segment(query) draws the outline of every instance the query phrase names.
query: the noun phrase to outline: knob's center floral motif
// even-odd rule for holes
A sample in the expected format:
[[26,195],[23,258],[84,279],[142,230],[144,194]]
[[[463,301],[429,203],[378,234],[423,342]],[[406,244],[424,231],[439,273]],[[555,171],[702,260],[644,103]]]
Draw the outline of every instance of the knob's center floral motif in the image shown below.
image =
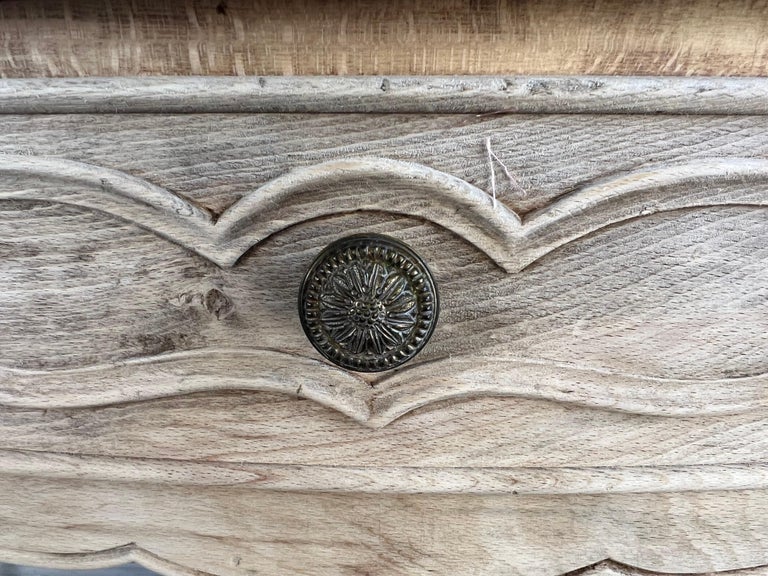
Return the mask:
[[352,307],[348,313],[354,323],[360,328],[368,328],[377,327],[377,330],[381,325],[383,320],[385,320],[387,315],[384,303],[379,300],[367,300],[359,299],[352,302]]
[[401,270],[396,267],[380,262],[353,261],[337,267],[326,283],[326,289],[321,296],[319,306],[321,318],[333,340],[346,351],[353,354],[359,354],[367,350],[379,355],[401,345],[409,336],[417,321],[417,298]]
[[300,310],[305,331],[315,347],[330,360],[344,367],[359,371],[376,371],[395,367],[413,357],[423,346],[431,334],[437,318],[437,295],[433,280],[425,264],[406,246],[393,239],[377,235],[347,237],[326,248],[307,273],[300,298]]

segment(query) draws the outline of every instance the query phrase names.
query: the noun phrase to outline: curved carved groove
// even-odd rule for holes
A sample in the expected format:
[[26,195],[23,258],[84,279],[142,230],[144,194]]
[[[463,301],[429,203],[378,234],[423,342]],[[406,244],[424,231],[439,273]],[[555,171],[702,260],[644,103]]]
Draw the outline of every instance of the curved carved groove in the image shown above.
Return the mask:
[[[35,408],[78,407],[147,400],[204,391],[229,390],[248,390],[283,393],[312,400],[374,428],[382,427],[415,409],[448,399],[490,395],[549,400],[623,412],[663,416],[695,416],[739,413],[768,406],[768,374],[742,378],[711,380],[682,380],[647,377],[584,366],[528,359],[483,357],[481,362],[474,356],[451,357],[404,368],[371,384],[357,375],[320,361],[275,350],[274,349],[200,349],[89,367],[49,371],[0,368],[0,405]],[[77,380],[77,388],[60,386],[63,380]],[[104,389],[103,383],[108,380],[120,382],[120,386]],[[438,374],[452,374],[451,380],[441,379]],[[714,393],[718,402],[711,402]]]
[[[0,548],[0,555],[5,561],[17,564],[66,569],[81,570],[112,567],[134,562],[165,576],[215,576],[209,572],[186,566],[167,560],[156,554],[148,551],[135,543],[131,543],[103,550],[79,553],[48,553],[33,551],[25,551]],[[560,575],[563,576],[672,576],[670,572],[662,572],[644,568],[639,568],[623,562],[607,558],[605,559]],[[768,565],[710,571],[700,573],[686,572],[687,576],[705,576],[715,574],[726,576],[768,576]]]
[[142,548],[134,543],[130,543],[103,550],[85,553],[47,553],[34,551],[21,551],[9,549],[0,549],[0,557],[6,562],[23,565],[30,565],[62,569],[77,570],[83,570],[114,567],[131,562],[135,562],[150,570],[169,576],[214,576],[209,573],[167,560]]
[[[495,207],[488,193],[462,180],[419,164],[376,158],[355,158],[328,162],[296,170],[269,183],[238,201],[224,213],[217,224],[221,264],[233,265],[244,252],[269,236],[303,221],[340,212],[374,210],[419,217],[448,229],[477,247],[507,272],[518,272],[545,255],[566,244],[615,223],[666,211],[729,205],[768,206],[768,190],[759,190],[736,201],[734,193],[722,195],[721,186],[768,183],[768,161],[748,159],[717,159],[690,162],[682,165],[654,167],[608,178],[575,191],[548,207],[521,220],[519,215],[498,201]],[[343,205],[339,206],[338,187],[357,183],[354,195],[345,196]],[[690,194],[690,183],[702,183],[700,194]]]
[[[224,264],[231,265],[248,249],[273,234],[306,220],[351,211],[378,211],[417,217],[435,223],[467,240],[502,267],[510,260],[510,249],[516,250],[520,235],[520,217],[500,203],[494,208],[489,194],[465,181],[419,164],[378,158],[353,158],[332,161],[295,170],[268,183],[240,200],[223,213],[216,226],[218,242],[223,252],[221,258]],[[354,186],[354,193],[339,198],[338,188]]]
[[[561,576],[672,576],[669,572],[661,572],[635,567],[631,565],[610,559],[606,559],[595,564],[568,573]],[[748,568],[709,572],[706,574],[719,574],[725,576],[764,576],[768,575],[768,565],[750,567]],[[690,576],[696,576],[696,574],[690,573],[686,573]]]
[[[303,221],[342,212],[372,210],[418,217],[434,222],[466,239],[503,267],[508,246],[513,245],[521,222],[514,212],[499,204],[493,210],[489,195],[465,181],[418,164],[375,158],[360,158],[334,161],[295,170],[260,187],[230,207],[216,220],[205,210],[169,191],[121,172],[74,161],[2,154],[0,158],[0,176],[75,183],[84,189],[76,194],[18,185],[18,190],[0,192],[0,199],[42,200],[76,205],[105,212],[136,224],[197,253],[222,267],[232,266],[249,249],[271,235]],[[359,184],[354,194],[346,196],[341,206],[338,191],[340,186]]]
[[[0,200],[22,199],[52,202],[79,206],[104,212],[133,223],[171,241],[202,254],[215,253],[215,249],[211,244],[212,215],[205,209],[163,188],[122,172],[89,164],[62,159],[0,154],[0,177],[11,181],[0,194]],[[45,183],[77,184],[78,192],[64,192]],[[31,179],[34,186],[28,187]]]
[[[755,185],[768,184],[768,160],[732,158],[694,161],[679,165],[651,167],[607,178],[577,190],[539,211],[528,215],[525,219],[522,228],[525,239],[519,247],[513,268],[518,271],[559,247],[613,224],[657,213],[685,209],[735,205],[757,207],[768,207],[768,189],[752,189]],[[744,187],[740,195],[733,193],[724,194],[721,188],[733,184]],[[692,193],[691,186],[698,183],[702,188]]]
[[[768,182],[768,160],[731,158],[696,161],[674,166],[653,167],[611,177],[575,191],[551,205],[522,219],[499,201],[495,207],[489,194],[461,179],[415,163],[377,158],[356,158],[336,160],[297,169],[266,184],[240,199],[215,220],[208,211],[162,188],[121,172],[72,161],[0,154],[0,176],[72,182],[85,188],[79,193],[63,193],[35,187],[0,193],[0,199],[23,199],[59,202],[100,210],[136,224],[200,254],[220,266],[231,267],[249,249],[275,233],[307,220],[350,211],[380,211],[422,218],[448,229],[478,248],[507,272],[518,272],[555,249],[612,224],[660,212],[699,207],[737,205],[768,207],[768,189],[722,193],[722,186],[751,186]],[[340,206],[339,188],[354,186],[354,194],[345,195]],[[691,194],[690,184],[700,182],[702,190]]]
[[[692,416],[740,413],[768,406],[768,373],[749,377],[712,380],[668,379],[629,374],[586,366],[578,366],[550,361],[521,358],[474,357],[453,357],[405,368],[378,381],[371,409],[370,426],[383,426],[417,408],[447,399],[488,395],[550,400],[616,411],[661,416]],[[438,378],[434,374],[452,374],[450,379]],[[718,402],[711,402],[714,394]]]
[[[283,393],[309,399],[338,411],[360,422],[369,420],[369,384],[357,376],[317,360],[269,349],[204,349],[172,353],[109,364],[53,371],[0,368],[0,405],[40,408],[91,406],[138,401],[205,391],[228,390],[248,390]],[[60,383],[66,379],[77,381],[77,389],[64,390]],[[104,380],[120,382],[120,386],[104,389]]]

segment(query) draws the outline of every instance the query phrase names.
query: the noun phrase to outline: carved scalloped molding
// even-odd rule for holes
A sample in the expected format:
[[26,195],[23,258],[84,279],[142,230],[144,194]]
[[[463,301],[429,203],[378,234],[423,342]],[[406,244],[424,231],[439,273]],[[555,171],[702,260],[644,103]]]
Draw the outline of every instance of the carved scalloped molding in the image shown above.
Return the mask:
[[[594,368],[523,358],[465,357],[454,357],[406,367],[381,377],[372,384],[360,376],[315,359],[270,349],[199,349],[88,367],[46,371],[0,367],[0,405],[42,408],[89,406],[151,399],[195,392],[238,389],[282,393],[312,400],[372,427],[380,427],[419,407],[443,400],[488,395],[552,400],[605,409],[650,415],[687,416],[741,413],[768,405],[767,375],[706,381],[646,377]],[[60,386],[62,379],[76,379],[78,388],[74,391]],[[439,363],[439,371],[452,374],[450,381],[434,377]],[[104,381],[115,381],[121,384],[104,390]],[[290,378],[276,379],[271,376],[275,373],[290,374]]]
[[[448,229],[482,251],[507,272],[517,272],[561,246],[613,224],[659,212],[714,206],[741,205],[761,207],[768,206],[768,192],[762,189],[740,201],[721,194],[720,187],[731,184],[744,186],[768,182],[768,160],[735,158],[698,160],[672,166],[650,167],[620,175],[613,175],[574,191],[545,208],[521,218],[518,214],[468,182],[425,166],[409,162],[365,157],[334,160],[294,170],[247,194],[216,218],[209,211],[163,188],[119,171],[67,160],[3,154],[0,158],[0,177],[29,178],[76,183],[84,189],[80,194],[61,194],[32,187],[13,192],[0,193],[0,198],[52,201],[103,211],[135,224],[195,252],[221,266],[232,267],[246,251],[272,235],[301,222],[335,214],[358,211],[378,211],[421,218]],[[347,182],[361,182],[360,190],[341,208],[333,200],[335,187]],[[704,191],[694,195],[679,184],[707,183]],[[386,191],[397,189],[397,197]]]
[[[658,212],[713,206],[737,205],[761,208],[767,204],[768,161],[735,158],[689,162],[677,165],[647,168],[589,183],[543,209],[524,218],[465,181],[421,165],[378,158],[336,160],[296,170],[267,183],[235,203],[218,218],[205,209],[162,188],[118,171],[61,159],[0,155],[0,177],[13,179],[0,199],[44,200],[98,210],[126,220],[193,251],[222,266],[234,266],[243,253],[266,238],[300,222],[343,212],[363,210],[393,212],[426,219],[454,232],[512,274],[559,247],[609,225]],[[490,354],[478,363],[476,356],[439,359],[440,369],[455,375],[449,382],[434,377],[436,363],[412,365],[379,377],[372,385],[361,377],[316,360],[269,349],[209,349],[174,353],[112,364],[53,371],[32,371],[0,367],[0,404],[35,407],[95,405],[216,389],[247,389],[297,394],[333,408],[369,426],[380,427],[416,408],[445,399],[483,395],[511,396],[554,400],[601,408],[647,414],[686,416],[743,412],[768,405],[768,375],[702,381],[656,378],[577,365]],[[342,182],[361,182],[360,191],[341,209],[335,202],[334,189]],[[76,183],[77,193],[35,184],[50,181]],[[78,395],[61,390],[61,378],[78,378]],[[283,382],[266,377],[267,368],[293,374]],[[119,387],[103,390],[104,378],[121,382]],[[147,378],[147,374],[161,370],[164,378]],[[691,183],[703,183],[701,190],[691,193]]]
[[[18,564],[35,565],[56,568],[77,570],[112,567],[131,562],[135,562],[151,570],[167,576],[205,576],[211,573],[169,561],[154,553],[148,551],[134,543],[130,543],[104,550],[89,553],[61,554],[8,550],[0,549],[0,556],[6,561]],[[608,558],[584,567],[578,567],[559,576],[671,576],[670,572],[661,572],[635,567],[629,564]],[[688,572],[686,576],[704,576],[716,574],[723,576],[768,576],[768,565],[747,568],[697,573]]]
[[71,570],[83,570],[113,567],[132,562],[138,563],[146,568],[168,576],[201,576],[209,573],[175,563],[167,560],[142,548],[134,543],[130,543],[95,552],[62,554],[0,549],[0,555],[4,562],[19,564]]
[[[565,576],[601,576],[670,576],[670,573],[657,572],[631,566],[631,565],[609,559],[607,559],[590,566],[562,575]],[[736,570],[709,572],[706,574],[734,575],[735,576],[763,576],[768,574],[768,566],[760,566],[756,567]],[[689,576],[696,576],[696,575],[689,573]]]

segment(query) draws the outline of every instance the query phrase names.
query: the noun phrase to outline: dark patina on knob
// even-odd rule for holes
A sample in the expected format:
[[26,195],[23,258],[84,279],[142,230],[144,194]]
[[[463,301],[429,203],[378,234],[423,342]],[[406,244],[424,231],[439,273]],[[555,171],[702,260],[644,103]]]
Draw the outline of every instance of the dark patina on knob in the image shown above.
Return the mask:
[[424,346],[432,334],[438,319],[439,301],[436,286],[429,269],[421,258],[405,244],[386,235],[362,234],[343,238],[327,246],[314,261],[304,278],[299,297],[299,311],[303,328],[314,347],[330,361],[346,369],[363,372],[383,371],[396,367],[413,358]]

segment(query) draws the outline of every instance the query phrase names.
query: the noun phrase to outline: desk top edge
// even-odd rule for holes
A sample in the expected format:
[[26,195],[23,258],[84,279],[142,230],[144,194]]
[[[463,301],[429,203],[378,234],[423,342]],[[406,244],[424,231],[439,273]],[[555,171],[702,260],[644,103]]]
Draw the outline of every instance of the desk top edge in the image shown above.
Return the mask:
[[151,113],[174,114],[214,113],[308,113],[509,114],[689,114],[768,115],[768,78],[559,76],[375,76],[233,77],[157,77],[0,79],[0,114],[100,114]]

